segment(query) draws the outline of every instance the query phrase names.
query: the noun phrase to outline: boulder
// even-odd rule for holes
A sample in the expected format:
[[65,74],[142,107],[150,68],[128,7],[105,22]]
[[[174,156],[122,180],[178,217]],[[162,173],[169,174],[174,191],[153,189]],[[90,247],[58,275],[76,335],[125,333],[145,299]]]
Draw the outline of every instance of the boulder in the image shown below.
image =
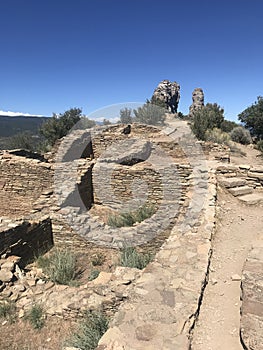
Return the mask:
[[204,105],[204,93],[202,89],[200,88],[195,88],[192,94],[192,104],[189,109],[189,116],[192,117],[195,111],[203,107]]
[[177,113],[177,110],[180,98],[180,85],[176,82],[172,82],[168,80],[163,80],[163,81],[159,83],[157,87],[154,91],[152,98],[152,101],[158,101],[158,100],[164,103],[165,107],[172,113]]

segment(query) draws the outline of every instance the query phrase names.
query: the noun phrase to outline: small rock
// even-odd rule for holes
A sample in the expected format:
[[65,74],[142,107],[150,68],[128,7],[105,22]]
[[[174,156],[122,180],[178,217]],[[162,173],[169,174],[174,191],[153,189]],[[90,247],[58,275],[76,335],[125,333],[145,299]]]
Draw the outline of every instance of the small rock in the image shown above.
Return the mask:
[[218,281],[214,278],[211,279],[211,284],[214,285],[218,283]]
[[1,265],[1,269],[3,269],[7,270],[11,272],[14,272],[15,268],[15,266],[14,262],[10,261],[6,261],[2,264]]
[[26,281],[29,287],[31,287],[35,286],[36,282],[36,280],[34,279],[27,279]]
[[18,317],[21,318],[23,318],[25,314],[25,311],[22,309],[20,309],[18,313]]
[[44,285],[45,283],[45,281],[41,279],[37,280],[36,284],[39,285]]
[[16,284],[14,287],[15,290],[19,292],[23,292],[27,289],[26,288],[24,285],[20,284]]
[[231,280],[234,281],[241,281],[241,277],[237,274],[233,274],[231,277]]
[[151,340],[154,336],[156,332],[156,331],[153,326],[154,325],[149,324],[145,324],[145,325],[137,327],[135,333],[136,333],[136,337],[138,340],[147,341]]
[[20,295],[16,292],[15,292],[10,296],[10,300],[14,302],[16,302],[18,300],[19,296]]
[[45,290],[49,290],[50,289],[55,285],[54,282],[50,281],[48,281],[45,285]]
[[10,282],[13,278],[13,273],[10,271],[5,269],[1,269],[0,272],[0,281],[4,282],[5,283]]

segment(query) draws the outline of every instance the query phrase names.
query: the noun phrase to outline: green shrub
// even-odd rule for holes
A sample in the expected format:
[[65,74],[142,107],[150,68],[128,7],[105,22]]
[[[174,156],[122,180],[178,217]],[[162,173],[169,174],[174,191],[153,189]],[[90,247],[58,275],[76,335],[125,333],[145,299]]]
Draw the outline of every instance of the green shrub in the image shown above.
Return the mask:
[[28,320],[34,329],[41,329],[44,325],[45,321],[44,320],[44,315],[43,308],[42,306],[38,304],[34,304],[28,312],[25,318]]
[[163,125],[164,123],[165,117],[165,113],[167,113],[167,109],[160,107],[155,104],[150,103],[150,101],[147,101],[143,106],[138,108],[139,109],[133,111],[135,115],[134,121],[139,123],[153,125]]
[[91,271],[89,276],[88,279],[90,281],[94,280],[95,279],[99,276],[100,272],[100,271],[95,269]]
[[98,343],[100,339],[107,330],[108,328],[108,319],[100,312],[89,312],[91,311],[85,313],[83,320],[80,323],[77,331],[74,333],[69,341],[69,345],[78,348],[82,350],[93,350],[97,348]]
[[220,129],[216,128],[212,129],[208,129],[205,134],[205,138],[207,142],[208,141],[215,143],[222,144],[228,144],[230,140],[230,138],[229,134],[224,132]]
[[243,127],[242,126],[238,126],[233,129],[230,134],[232,141],[245,145],[250,144],[252,143],[252,139],[249,131]]
[[205,140],[206,138],[206,131],[209,129],[220,128],[224,120],[224,109],[223,109],[218,105],[216,103],[212,104],[211,103],[207,103],[206,105],[199,109],[193,112],[191,128],[195,136],[200,140]]
[[124,247],[121,251],[120,261],[120,265],[122,266],[134,268],[142,269],[146,267],[153,258],[154,257],[150,254],[144,253],[138,253],[136,249],[133,247]]
[[258,95],[257,99],[258,100],[238,115],[238,118],[242,123],[245,127],[245,128],[249,130],[252,136],[257,138],[257,140],[259,140],[263,139],[263,97]]
[[14,323],[17,317],[16,311],[16,307],[15,303],[8,300],[4,300],[0,302],[0,318],[3,318],[7,320],[11,323]]
[[126,107],[126,108],[121,109],[120,112],[120,122],[123,124],[131,124],[133,123],[132,110],[132,109]]
[[155,210],[154,206],[151,206],[145,205],[143,206],[138,208],[136,211],[132,212],[125,212],[118,215],[110,215],[108,218],[107,224],[110,226],[114,227],[118,227],[131,226],[135,223],[137,222],[139,223],[150,217],[154,214]]
[[38,151],[38,144],[41,140],[40,141],[39,136],[35,136],[31,134],[27,131],[25,131],[14,135],[8,139],[8,148],[15,149],[24,149],[30,151]]
[[75,280],[77,276],[76,257],[72,252],[68,250],[56,249],[50,255],[45,257],[43,256],[39,257],[37,261],[38,265],[42,268],[44,273],[49,276],[52,281],[59,284],[72,284],[74,280]]
[[239,124],[233,121],[225,120],[221,123],[220,128],[221,130],[225,132],[230,133],[234,128],[239,126]]

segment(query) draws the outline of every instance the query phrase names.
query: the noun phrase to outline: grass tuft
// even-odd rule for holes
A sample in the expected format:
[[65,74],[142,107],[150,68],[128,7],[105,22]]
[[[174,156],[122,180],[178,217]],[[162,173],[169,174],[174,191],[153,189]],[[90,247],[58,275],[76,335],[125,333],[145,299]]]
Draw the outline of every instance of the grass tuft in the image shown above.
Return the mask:
[[28,320],[34,329],[41,329],[44,325],[45,324],[44,317],[44,313],[43,308],[42,306],[38,304],[34,304],[28,312],[25,318]]
[[89,281],[91,281],[95,279],[99,276],[100,272],[99,270],[92,270],[90,273],[90,274],[88,278]]
[[46,256],[40,256],[37,260],[38,266],[42,268],[44,273],[49,276],[52,281],[59,284],[63,284],[72,285],[77,276],[76,257],[72,252],[68,250],[56,249],[50,255]]
[[92,312],[90,311],[85,313],[83,320],[80,323],[77,331],[74,333],[69,341],[70,346],[78,348],[82,350],[92,350],[96,349],[99,341],[103,334],[107,331],[108,327],[108,319],[100,312]]
[[152,254],[142,253],[138,253],[136,249],[133,247],[124,247],[121,251],[120,261],[120,265],[126,267],[136,268],[141,269],[145,268],[152,260],[153,259],[153,255]]
[[145,205],[143,206],[138,208],[136,211],[132,212],[124,212],[118,215],[110,215],[108,218],[107,224],[110,226],[114,227],[118,227],[131,226],[135,223],[137,222],[139,223],[150,217],[155,213],[155,209],[154,206],[149,206]]
[[16,306],[14,302],[8,300],[4,300],[0,302],[0,318],[4,318],[5,319],[11,323],[13,323],[16,321],[17,317],[16,311]]
[[99,252],[94,255],[92,257],[91,261],[93,266],[99,266],[103,265],[104,261],[105,263],[106,258],[104,254]]

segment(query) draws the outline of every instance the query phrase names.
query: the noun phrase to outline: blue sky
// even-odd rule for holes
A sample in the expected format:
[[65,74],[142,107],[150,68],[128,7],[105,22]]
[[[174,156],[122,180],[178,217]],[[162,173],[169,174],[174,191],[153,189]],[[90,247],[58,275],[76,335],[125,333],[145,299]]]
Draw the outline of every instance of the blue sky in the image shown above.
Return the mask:
[[166,79],[178,82],[181,86],[181,98],[178,110],[187,113],[191,100],[192,90],[197,87],[202,87],[205,93],[205,102],[215,102],[224,107],[226,118],[234,120],[238,114],[254,102],[259,95],[263,95],[263,19],[263,0],[203,0],[197,1],[183,0],[60,0],[9,0],[0,2],[0,52],[0,110],[36,114],[49,115],[62,112],[72,107],[80,107],[86,115],[95,110],[114,103],[144,101],[152,95],[154,89],[161,80]]

